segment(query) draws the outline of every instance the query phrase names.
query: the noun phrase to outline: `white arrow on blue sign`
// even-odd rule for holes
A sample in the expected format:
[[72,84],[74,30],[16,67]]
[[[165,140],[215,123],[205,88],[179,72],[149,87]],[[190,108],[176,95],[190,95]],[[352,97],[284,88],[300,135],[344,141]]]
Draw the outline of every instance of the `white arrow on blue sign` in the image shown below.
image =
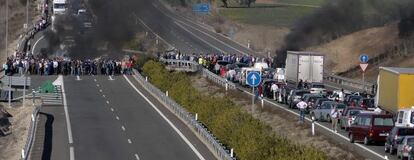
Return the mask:
[[360,55],[359,59],[361,63],[367,63],[369,58],[368,55],[364,54]]
[[260,83],[261,81],[261,77],[259,72],[249,72],[246,77],[246,80],[247,84],[253,87],[257,87]]

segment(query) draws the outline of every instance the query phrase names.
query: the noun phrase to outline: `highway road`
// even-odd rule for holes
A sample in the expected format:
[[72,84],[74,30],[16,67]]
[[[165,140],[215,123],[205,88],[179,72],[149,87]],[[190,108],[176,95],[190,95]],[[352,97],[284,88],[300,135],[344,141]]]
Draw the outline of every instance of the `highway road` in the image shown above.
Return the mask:
[[[139,11],[136,12],[137,18],[140,23],[150,31],[153,32],[162,38],[166,43],[174,46],[182,51],[189,51],[185,53],[205,53],[216,52],[242,54],[250,54],[257,55],[256,53],[245,47],[223,36],[213,32],[209,28],[190,19],[176,15],[164,7],[157,1],[144,0],[145,8],[141,7]],[[344,131],[340,131],[337,133],[332,132],[329,128],[330,124],[326,123],[317,123],[317,126],[321,132],[340,143],[351,148],[360,154],[370,159],[383,159],[387,156],[388,159],[396,159],[396,156],[385,155],[385,153],[382,145],[365,146],[362,144],[357,143],[353,144],[348,142],[348,134]],[[287,110],[285,105],[278,104],[270,100],[266,100],[266,103],[268,103],[274,107],[278,107],[283,109],[292,114],[297,114],[297,110]],[[248,93],[244,88],[242,91]]]
[[[111,78],[104,76],[82,76],[80,80],[73,76],[68,76],[64,77],[60,76],[64,87],[64,106],[50,106],[42,108],[42,112],[46,113],[53,118],[52,123],[45,120],[39,126],[43,127],[48,126],[49,128],[37,128],[41,131],[51,131],[41,138],[36,138],[34,148],[38,150],[37,155],[32,155],[33,158],[38,157],[48,157],[51,159],[106,159],[110,160],[117,159],[171,159],[173,160],[216,159],[208,149],[193,133],[186,125],[142,88],[132,76],[118,76]],[[48,142],[43,145],[45,152],[35,146],[41,142]],[[39,82],[46,80],[42,77],[37,77],[33,80]]]

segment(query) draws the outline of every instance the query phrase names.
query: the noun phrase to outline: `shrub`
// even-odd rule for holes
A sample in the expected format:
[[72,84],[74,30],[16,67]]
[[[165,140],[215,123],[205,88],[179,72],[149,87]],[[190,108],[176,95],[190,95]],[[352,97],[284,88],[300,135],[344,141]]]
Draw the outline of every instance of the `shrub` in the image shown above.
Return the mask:
[[192,113],[198,113],[200,122],[207,126],[208,129],[225,145],[235,149],[237,159],[244,160],[280,160],[303,160],[307,159],[318,160],[327,159],[326,154],[310,146],[295,144],[285,138],[274,134],[269,126],[252,117],[251,115],[241,111],[232,101],[225,97],[220,98],[204,95],[191,86],[191,81],[187,75],[183,73],[171,72],[167,71],[162,64],[156,62],[151,60],[146,63],[143,67],[143,73],[149,77],[150,82],[163,91],[169,91],[171,97],[178,103]]

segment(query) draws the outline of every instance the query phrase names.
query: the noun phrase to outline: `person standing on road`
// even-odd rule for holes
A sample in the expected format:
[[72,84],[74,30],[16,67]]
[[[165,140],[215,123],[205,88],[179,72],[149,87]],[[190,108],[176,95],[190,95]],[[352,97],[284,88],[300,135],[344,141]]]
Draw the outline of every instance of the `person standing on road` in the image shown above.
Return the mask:
[[271,87],[271,90],[273,94],[273,99],[276,100],[276,98],[278,97],[277,94],[278,96],[277,92],[279,91],[279,88],[276,83],[273,83]]
[[302,100],[297,104],[297,108],[299,109],[300,113],[299,122],[302,123],[304,122],[305,111],[307,107],[307,103]]
[[338,117],[339,115],[338,110],[336,108],[336,107],[332,109],[331,112],[330,116],[331,116],[332,125],[332,129],[336,134],[337,132]]
[[298,83],[297,89],[303,89],[303,82],[301,78]]

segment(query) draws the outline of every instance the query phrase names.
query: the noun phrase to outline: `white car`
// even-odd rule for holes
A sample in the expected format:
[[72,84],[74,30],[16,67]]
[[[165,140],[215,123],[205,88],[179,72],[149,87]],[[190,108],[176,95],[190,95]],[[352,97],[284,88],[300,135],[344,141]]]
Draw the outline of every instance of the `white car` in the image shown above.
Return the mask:
[[326,94],[326,90],[324,84],[320,83],[311,83],[309,87],[310,87],[310,93],[315,94]]
[[403,159],[407,159],[409,157],[409,153],[411,149],[410,148],[413,144],[414,146],[414,136],[405,136],[398,145],[397,150],[397,157]]

